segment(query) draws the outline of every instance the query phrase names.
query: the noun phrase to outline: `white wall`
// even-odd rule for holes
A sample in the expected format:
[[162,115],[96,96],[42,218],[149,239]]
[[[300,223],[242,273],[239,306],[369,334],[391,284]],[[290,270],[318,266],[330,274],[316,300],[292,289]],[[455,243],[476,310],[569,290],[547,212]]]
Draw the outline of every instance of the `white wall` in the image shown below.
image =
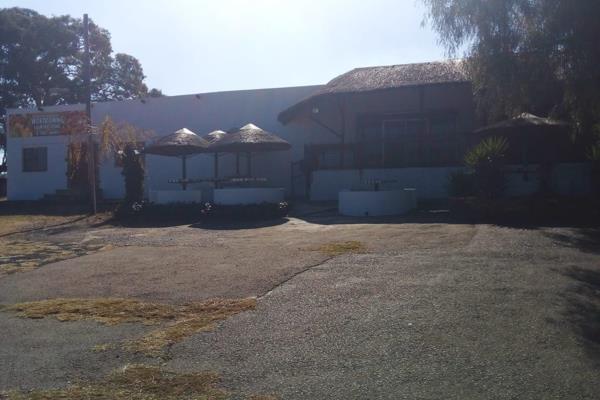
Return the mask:
[[[396,183],[385,184],[384,187],[395,188],[415,188],[419,199],[436,199],[448,197],[448,179],[451,172],[463,169],[462,167],[434,167],[430,168],[367,169],[361,170],[321,170],[313,172],[310,199],[314,201],[328,201],[337,200],[339,191],[350,189],[367,189],[369,180],[396,180]],[[564,163],[556,166],[552,172],[551,183],[553,190],[560,194],[567,195],[577,195],[589,193],[590,189],[590,166],[585,163]],[[536,165],[529,166],[527,175],[524,174],[522,166],[514,165],[508,167],[509,173],[507,177],[508,182],[507,195],[512,196],[520,196],[535,193],[539,187],[539,179]]]
[[[12,200],[35,200],[43,198],[45,194],[53,194],[56,190],[67,189],[67,165],[66,161],[67,153],[68,137],[59,135],[46,136],[16,137],[10,131],[10,124],[8,124],[7,139],[7,199]],[[22,163],[22,152],[25,147],[47,147],[47,171],[41,172],[23,172]],[[7,113],[9,120],[11,115],[17,114],[45,112],[49,113],[69,111],[80,111],[85,109],[84,105],[80,104],[53,106],[44,107],[40,110],[35,108],[27,109],[8,109]]]
[[[67,163],[65,162],[67,155],[67,141],[65,136],[44,136],[42,137],[11,138],[7,147],[7,165],[8,169],[7,190],[7,198],[10,200],[37,200],[43,198],[45,194],[53,194],[57,189],[67,189]],[[23,149],[29,147],[47,147],[47,170],[43,172],[23,172],[22,163],[22,155]]]
[[[568,195],[580,195],[589,193],[591,191],[590,180],[590,166],[586,163],[562,163],[555,166],[552,171],[550,178],[550,183],[552,190],[559,194]],[[539,165],[530,165],[525,168],[519,165],[513,165],[508,167],[509,173],[507,177],[508,182],[507,187],[507,194],[510,196],[520,196],[534,193],[540,188],[540,180],[538,172]]]
[[[290,161],[303,159],[304,144],[308,135],[303,127],[290,125],[284,126],[277,121],[279,112],[314,92],[320,86],[306,86],[287,88],[248,90],[155,98],[93,104],[92,119],[95,125],[99,125],[107,116],[117,123],[125,122],[153,132],[155,138],[170,134],[179,129],[185,127],[200,135],[204,135],[216,129],[226,130],[252,123],[290,142],[292,146],[291,151],[260,153],[253,153],[252,158],[252,176],[268,178],[268,186],[285,187],[286,193],[290,193]],[[181,160],[177,158],[149,155],[146,158],[146,190],[166,190],[178,188],[177,184],[167,183],[171,179],[181,178]],[[124,193],[124,184],[120,169],[114,167],[114,161],[111,157],[102,164],[100,171],[101,187],[106,198],[121,198]],[[188,158],[187,175],[190,179],[211,179],[214,175],[214,163],[212,153]],[[219,167],[219,177],[225,177],[235,175],[235,156],[225,155],[220,158]],[[189,185],[191,189],[199,189],[208,190],[210,183]],[[246,159],[242,158],[240,164],[242,172],[246,170]]]
[[419,199],[426,198],[442,198],[447,197],[447,191],[448,177],[451,172],[462,169],[461,167],[441,167],[437,168],[409,168],[387,169],[341,170],[321,170],[313,172],[310,199],[316,201],[336,200],[338,195],[339,191],[349,189],[364,189],[368,187],[369,180],[396,180],[396,183],[385,184],[384,187],[393,188],[415,188]]

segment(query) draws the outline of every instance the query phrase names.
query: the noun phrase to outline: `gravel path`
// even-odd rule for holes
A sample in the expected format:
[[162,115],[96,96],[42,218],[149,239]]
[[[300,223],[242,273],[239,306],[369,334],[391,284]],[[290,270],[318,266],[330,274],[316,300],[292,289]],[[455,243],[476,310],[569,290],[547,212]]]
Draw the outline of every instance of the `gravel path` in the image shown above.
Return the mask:
[[[0,278],[0,303],[60,297],[131,297],[174,304],[213,297],[259,297],[257,310],[240,314],[221,323],[215,331],[198,334],[173,347],[167,367],[182,371],[213,370],[220,372],[227,387],[240,394],[273,393],[284,399],[433,399],[448,398],[467,399],[596,399],[600,372],[600,250],[595,234],[568,228],[525,230],[479,225],[439,223],[344,223],[336,220],[306,221],[291,219],[285,223],[234,229],[224,227],[108,228],[65,230],[43,235],[46,240],[90,242],[113,246],[112,250],[50,264],[33,271]],[[53,320],[24,320],[0,311],[0,389],[63,386],[74,379],[99,377],[113,368],[137,360],[118,351],[95,353],[90,348],[97,344],[114,343],[139,335],[146,328],[133,324],[108,327],[92,322],[61,323]],[[347,254],[333,258],[316,250],[319,244],[354,240],[366,245],[366,254]]]
[[[594,329],[600,307],[599,291],[589,297],[580,298],[582,287],[595,284],[581,281],[581,270],[600,278],[600,256],[583,252],[551,239],[553,233],[575,238],[569,230],[530,231],[482,226],[470,243],[452,250],[416,250],[394,255],[369,254],[340,257],[300,275],[260,300],[257,311],[239,315],[223,323],[215,332],[199,335],[176,346],[169,367],[184,370],[215,368],[223,373],[227,385],[247,393],[274,393],[284,399],[440,399],[444,398],[471,399],[597,399],[600,374],[598,353],[599,339],[585,335],[585,327]],[[576,312],[577,301],[588,306],[588,315]]]

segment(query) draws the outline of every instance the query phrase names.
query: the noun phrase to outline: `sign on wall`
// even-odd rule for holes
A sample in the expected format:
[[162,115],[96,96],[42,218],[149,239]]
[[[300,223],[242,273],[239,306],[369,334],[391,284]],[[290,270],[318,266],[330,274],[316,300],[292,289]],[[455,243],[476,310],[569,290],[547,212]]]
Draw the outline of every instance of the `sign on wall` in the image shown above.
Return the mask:
[[68,111],[64,112],[11,114],[8,117],[8,132],[10,137],[24,137],[41,136],[64,135],[83,133],[86,131],[86,113],[83,111]]

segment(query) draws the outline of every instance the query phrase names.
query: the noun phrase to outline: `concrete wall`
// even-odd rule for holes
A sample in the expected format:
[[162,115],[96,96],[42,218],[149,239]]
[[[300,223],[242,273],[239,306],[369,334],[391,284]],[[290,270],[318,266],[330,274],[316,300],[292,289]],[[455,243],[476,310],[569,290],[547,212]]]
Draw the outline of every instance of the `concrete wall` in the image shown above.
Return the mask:
[[[550,178],[550,183],[552,190],[559,194],[568,195],[581,195],[590,193],[591,189],[590,181],[590,165],[586,163],[562,163],[555,166],[552,171]],[[539,165],[530,165],[525,168],[519,165],[508,166],[507,187],[507,195],[512,196],[520,196],[534,193],[540,188],[540,178],[538,172]]]
[[316,201],[336,200],[340,190],[365,189],[369,187],[369,181],[376,180],[394,180],[398,182],[385,184],[382,188],[415,188],[419,199],[426,198],[442,198],[447,197],[447,189],[448,177],[451,172],[462,169],[461,167],[445,167],[441,168],[410,168],[388,169],[342,170],[321,170],[313,172],[310,199]]
[[[397,182],[384,184],[382,188],[415,188],[419,199],[438,199],[448,197],[448,179],[451,172],[464,169],[461,167],[434,167],[430,168],[367,169],[361,170],[321,170],[313,172],[310,199],[314,201],[330,201],[337,200],[340,190],[364,189],[369,188],[369,181],[378,180],[393,180]],[[553,171],[551,179],[552,189],[557,193],[565,195],[578,195],[590,193],[590,166],[585,163],[566,163],[557,165]],[[534,193],[538,190],[540,181],[537,172],[538,166],[534,165],[527,168],[528,174],[524,173],[522,166],[514,165],[508,167],[508,186],[506,192],[508,196],[521,196]]]
[[[185,127],[200,135],[204,135],[216,129],[225,130],[251,123],[275,134],[291,143],[292,147],[291,151],[260,153],[253,153],[252,158],[252,175],[269,179],[267,185],[285,187],[286,193],[290,193],[290,162],[303,158],[304,143],[307,135],[300,126],[284,126],[276,120],[279,112],[314,92],[319,86],[250,90],[167,97],[93,104],[92,117],[94,124],[99,125],[107,116],[117,123],[125,122],[144,129],[152,131],[155,138],[163,136]],[[176,158],[148,155],[146,159],[146,190],[163,190],[176,189],[178,185],[167,182],[181,177],[181,160]],[[121,198],[124,193],[123,179],[120,173],[120,169],[115,167],[113,157],[103,163],[100,176],[103,193],[107,198]],[[214,175],[214,163],[212,154],[204,154],[188,158],[188,179],[211,179]],[[219,177],[231,176],[235,174],[235,156],[227,154],[219,158]],[[206,183],[189,185],[191,189],[207,190],[210,185]],[[240,164],[242,174],[246,169],[246,159],[242,158]]]
[[[249,90],[154,98],[113,102],[95,103],[92,108],[92,123],[97,126],[108,116],[116,123],[127,123],[153,132],[154,139],[171,133],[185,126],[201,136],[217,129],[225,130],[252,123],[283,138],[293,144],[290,151],[252,154],[252,175],[269,179],[267,185],[284,187],[288,194],[290,190],[290,164],[292,160],[302,160],[305,140],[311,135],[298,126],[283,126],[276,120],[280,111],[313,93],[319,86]],[[37,199],[67,187],[66,170],[66,146],[68,141],[66,136],[40,136],[25,138],[16,138],[8,136],[7,154],[8,168],[8,199],[14,200]],[[146,191],[176,189],[179,185],[168,183],[170,179],[181,178],[181,159],[149,155],[146,159]],[[124,196],[124,185],[121,169],[115,166],[114,155],[103,156],[100,167],[100,187],[106,198],[116,199]],[[23,146],[48,146],[48,171],[22,173],[21,156]],[[188,159],[188,177],[198,179],[214,177],[213,155],[199,155]],[[232,176],[235,172],[235,157],[225,154],[220,160],[220,177]],[[44,107],[44,112],[54,112],[84,110],[84,105]],[[7,111],[9,114],[36,113],[37,109],[16,109]],[[192,184],[191,189],[207,190],[210,184]],[[246,168],[246,159],[240,162],[242,173]]]
[[[67,163],[65,162],[67,155],[67,138],[64,136],[42,136],[44,137],[11,138],[7,147],[7,165],[8,169],[7,180],[7,198],[10,200],[37,200],[43,198],[45,194],[50,194],[59,189],[67,189]],[[22,155],[23,149],[29,147],[47,147],[47,170],[42,172],[23,172],[22,165]]]

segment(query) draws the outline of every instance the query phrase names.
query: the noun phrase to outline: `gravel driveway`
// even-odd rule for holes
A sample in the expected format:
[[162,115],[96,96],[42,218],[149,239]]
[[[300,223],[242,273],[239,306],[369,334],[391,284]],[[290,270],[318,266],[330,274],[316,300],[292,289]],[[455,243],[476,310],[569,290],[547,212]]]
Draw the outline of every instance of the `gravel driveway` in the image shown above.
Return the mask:
[[[583,399],[598,399],[599,366],[600,256],[571,247],[578,241],[570,230],[530,231],[480,226],[471,242],[451,250],[414,250],[392,255],[370,254],[339,257],[302,274],[262,298],[256,311],[238,315],[222,324],[217,331],[197,336],[175,347],[169,366],[181,370],[215,368],[222,372],[228,386],[248,392],[272,392],[284,399]],[[595,281],[581,281],[585,271],[596,277]],[[556,235],[573,240],[561,243],[551,238]],[[595,291],[584,291],[596,284]]]
[[[272,393],[283,399],[441,399],[514,399],[596,399],[600,372],[600,252],[595,232],[564,228],[526,230],[483,225],[441,223],[395,223],[292,219],[284,223],[237,229],[188,226],[138,229],[110,227],[57,233],[50,239],[92,241],[115,247],[111,250],[43,266],[33,271],[0,278],[0,303],[60,297],[129,297],[173,303],[216,297],[259,296],[257,310],[238,314],[220,324],[215,331],[198,334],[172,347],[167,367],[181,371],[214,370],[222,375],[224,385],[241,396],[254,393]],[[90,352],[91,345],[117,341],[144,329],[136,326],[101,327],[94,323],[21,320],[0,312],[1,341],[0,389],[62,386],[74,378],[94,378],[125,361],[116,351],[100,355]],[[320,243],[354,240],[366,244],[365,254],[326,255],[316,249]]]

